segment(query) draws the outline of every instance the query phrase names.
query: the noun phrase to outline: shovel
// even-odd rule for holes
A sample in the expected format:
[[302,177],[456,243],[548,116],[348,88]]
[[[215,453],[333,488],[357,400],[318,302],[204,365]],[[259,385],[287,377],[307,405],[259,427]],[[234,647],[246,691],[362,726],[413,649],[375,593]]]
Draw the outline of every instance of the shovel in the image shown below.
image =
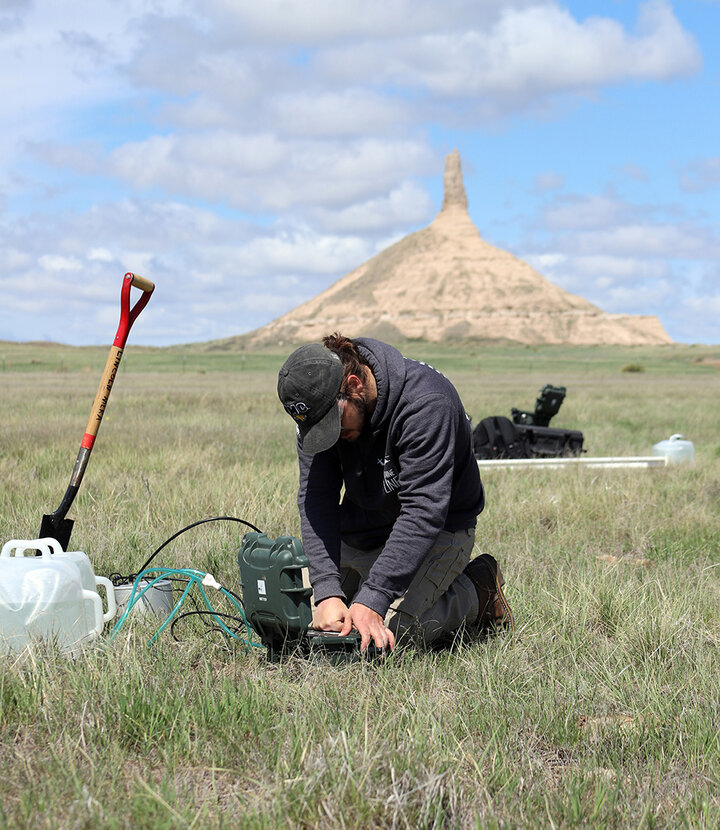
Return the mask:
[[[147,304],[155,287],[151,281],[132,273],[125,273],[121,293],[121,312],[119,325],[94,402],[66,492],[58,508],[52,513],[43,516],[39,538],[55,538],[63,549],[67,550],[74,521],[65,517],[79,489],[103,416],[123,352],[129,331],[137,317]],[[132,286],[139,288],[143,293],[134,306],[130,308],[130,290]]]

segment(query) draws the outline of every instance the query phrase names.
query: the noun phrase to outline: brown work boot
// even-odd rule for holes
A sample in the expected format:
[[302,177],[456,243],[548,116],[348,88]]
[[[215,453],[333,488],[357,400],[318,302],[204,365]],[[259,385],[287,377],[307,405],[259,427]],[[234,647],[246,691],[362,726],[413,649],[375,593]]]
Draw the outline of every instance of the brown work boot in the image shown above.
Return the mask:
[[474,584],[477,593],[479,605],[479,613],[475,624],[484,629],[502,629],[514,630],[514,620],[511,610],[503,592],[504,579],[501,571],[494,557],[488,554],[482,554],[467,564],[464,572]]

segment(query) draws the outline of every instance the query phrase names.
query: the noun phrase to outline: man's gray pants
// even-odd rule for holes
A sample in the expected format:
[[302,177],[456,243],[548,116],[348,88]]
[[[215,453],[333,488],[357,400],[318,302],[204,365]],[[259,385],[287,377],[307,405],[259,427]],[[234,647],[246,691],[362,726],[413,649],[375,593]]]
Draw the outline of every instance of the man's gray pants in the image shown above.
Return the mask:
[[[466,623],[473,624],[479,614],[477,593],[472,582],[463,572],[471,557],[475,538],[475,528],[455,532],[441,531],[418,572],[404,594],[392,603],[385,618],[385,623],[394,633],[398,641],[410,641],[420,644],[430,644],[445,635],[454,633]],[[341,543],[341,584],[349,604],[367,578],[372,567],[383,548],[366,551],[359,550]]]

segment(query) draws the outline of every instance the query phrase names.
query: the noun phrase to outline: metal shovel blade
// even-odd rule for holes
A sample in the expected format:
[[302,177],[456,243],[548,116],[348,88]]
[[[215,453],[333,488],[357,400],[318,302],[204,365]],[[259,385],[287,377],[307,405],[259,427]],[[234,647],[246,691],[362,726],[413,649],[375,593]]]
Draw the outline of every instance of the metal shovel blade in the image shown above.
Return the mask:
[[52,538],[56,539],[64,551],[67,551],[74,521],[66,518],[58,519],[52,514],[46,514],[42,516],[41,528],[39,538]]

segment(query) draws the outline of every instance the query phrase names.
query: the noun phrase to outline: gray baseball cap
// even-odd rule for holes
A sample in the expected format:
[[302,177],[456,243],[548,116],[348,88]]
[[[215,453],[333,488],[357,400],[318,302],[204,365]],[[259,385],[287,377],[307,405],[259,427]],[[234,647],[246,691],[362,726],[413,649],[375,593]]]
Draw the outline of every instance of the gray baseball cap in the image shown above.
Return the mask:
[[289,356],[279,371],[277,389],[279,398],[284,408],[296,422],[302,451],[313,454],[329,449],[338,441],[341,430],[341,419],[338,401],[343,379],[343,365],[338,355],[319,344],[310,344],[299,348]]

